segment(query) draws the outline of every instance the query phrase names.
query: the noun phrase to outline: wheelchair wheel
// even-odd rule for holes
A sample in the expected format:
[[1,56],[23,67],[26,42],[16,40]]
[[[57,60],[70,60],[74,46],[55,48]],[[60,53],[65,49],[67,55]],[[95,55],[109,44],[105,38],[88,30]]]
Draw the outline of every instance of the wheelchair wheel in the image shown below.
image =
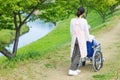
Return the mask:
[[95,72],[101,69],[103,65],[103,62],[102,58],[103,60],[102,52],[100,51],[95,51],[94,56],[93,54],[93,59],[92,60],[93,64],[92,64]]

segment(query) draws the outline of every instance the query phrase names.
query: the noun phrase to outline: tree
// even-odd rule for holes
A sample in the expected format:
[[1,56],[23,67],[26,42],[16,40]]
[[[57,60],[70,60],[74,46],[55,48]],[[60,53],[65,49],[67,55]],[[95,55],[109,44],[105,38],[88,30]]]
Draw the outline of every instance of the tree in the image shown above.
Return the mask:
[[[15,41],[12,53],[11,53],[4,47],[2,47],[2,50],[0,52],[8,58],[14,57],[15,56],[17,52],[17,48],[20,34],[20,30],[23,25],[24,24],[25,24],[27,20],[37,8],[37,7],[45,2],[45,0],[29,0],[31,1],[27,0],[22,1],[24,0],[17,0],[11,1],[13,0],[9,0],[3,1],[5,0],[0,0],[0,13],[1,17],[0,15],[2,22],[3,20],[1,16],[5,16],[9,18],[11,18],[11,20],[14,24],[15,30],[16,31],[15,36]],[[23,14],[25,13],[29,14],[27,16],[23,18]],[[3,19],[6,21],[8,20]]]
[[116,0],[79,0],[80,4],[85,7],[86,7],[86,11],[87,9],[86,16],[88,14],[88,10],[89,8],[94,10],[97,11],[102,18],[103,20],[104,23],[106,19],[106,15],[107,16],[110,9],[112,15],[113,13],[115,8],[117,3],[118,3],[119,0],[118,1]]
[[[13,0],[15,1],[11,0],[9,0],[3,1],[5,0],[0,0],[0,20],[2,21],[6,21],[6,22],[9,20],[2,18],[2,16],[6,16],[6,18],[10,18],[12,22],[13,24],[14,22],[15,34],[15,39],[13,48],[12,52],[9,52],[4,46],[0,46],[0,52],[8,58],[12,58],[12,57],[16,56],[17,50],[19,39],[20,34],[20,30],[23,25],[24,24],[28,21],[38,19],[36,18],[41,18],[46,20],[47,21],[58,22],[56,21],[62,20],[68,17],[68,15],[74,11],[70,10],[71,9],[72,9],[77,5],[73,5],[73,1],[67,0]],[[39,11],[39,14],[38,15],[34,14],[36,12],[34,11]],[[26,16],[22,16],[25,14],[27,14]],[[0,23],[1,26],[3,24],[1,23]],[[71,6],[72,4],[72,8]],[[30,17],[31,16],[33,17]]]
[[101,1],[97,0],[87,0],[89,4],[88,6],[97,11],[102,18],[104,23],[106,19],[106,16],[109,14],[107,14],[111,7],[112,10],[113,6],[118,2],[115,0],[99,0]]
[[116,0],[108,0],[108,4],[107,4],[110,9],[111,13],[112,16],[115,8],[116,8],[118,1]]
[[64,19],[69,17],[71,14],[75,13],[75,12],[79,5],[78,2],[78,0],[56,0],[56,1],[54,4],[53,2],[51,6],[51,3],[47,4],[47,7],[45,4],[41,12],[43,14],[39,14],[38,17],[42,19],[47,19],[44,21],[50,21],[56,24],[56,22],[57,22]]

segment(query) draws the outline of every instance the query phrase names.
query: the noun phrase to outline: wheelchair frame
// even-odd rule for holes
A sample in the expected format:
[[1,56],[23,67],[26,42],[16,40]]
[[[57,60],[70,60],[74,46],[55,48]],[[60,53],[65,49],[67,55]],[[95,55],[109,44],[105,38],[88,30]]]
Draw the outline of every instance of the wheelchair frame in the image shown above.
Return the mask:
[[[94,47],[94,52],[92,57],[85,57],[88,58],[92,63],[92,65],[95,72],[100,70],[102,68],[103,64],[103,56],[101,50],[101,45],[96,46],[98,47]],[[81,66],[85,66],[83,64],[83,61],[86,62],[86,58],[85,60],[80,59],[78,67],[78,70]]]
[[102,68],[103,64],[103,56],[101,50],[101,46],[99,45],[94,49],[94,53],[92,59],[92,65],[95,72],[100,70]]

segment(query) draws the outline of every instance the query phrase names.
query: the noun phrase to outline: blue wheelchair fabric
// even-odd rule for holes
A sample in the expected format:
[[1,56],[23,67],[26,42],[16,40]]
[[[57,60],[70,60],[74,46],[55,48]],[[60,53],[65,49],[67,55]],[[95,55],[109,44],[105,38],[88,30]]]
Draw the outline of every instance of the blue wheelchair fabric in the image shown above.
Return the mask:
[[87,46],[87,57],[92,57],[94,52],[93,45],[94,47],[94,42],[93,41],[91,42],[88,41],[86,42]]

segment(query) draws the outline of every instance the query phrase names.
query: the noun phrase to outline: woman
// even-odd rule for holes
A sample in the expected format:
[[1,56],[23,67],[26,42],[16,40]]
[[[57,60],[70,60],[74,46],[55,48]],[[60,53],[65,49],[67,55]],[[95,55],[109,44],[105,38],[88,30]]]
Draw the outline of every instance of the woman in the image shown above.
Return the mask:
[[84,14],[85,11],[83,7],[82,7],[78,8],[78,10],[76,16],[78,17],[71,19],[70,26],[70,30],[72,39],[71,44],[71,50],[70,54],[71,60],[71,64],[69,70],[68,75],[79,75],[77,74],[81,71],[79,69],[78,71],[78,66],[80,58],[80,56],[83,60],[87,55],[87,52],[86,41],[90,40],[89,39],[89,27],[86,19],[82,18]]

